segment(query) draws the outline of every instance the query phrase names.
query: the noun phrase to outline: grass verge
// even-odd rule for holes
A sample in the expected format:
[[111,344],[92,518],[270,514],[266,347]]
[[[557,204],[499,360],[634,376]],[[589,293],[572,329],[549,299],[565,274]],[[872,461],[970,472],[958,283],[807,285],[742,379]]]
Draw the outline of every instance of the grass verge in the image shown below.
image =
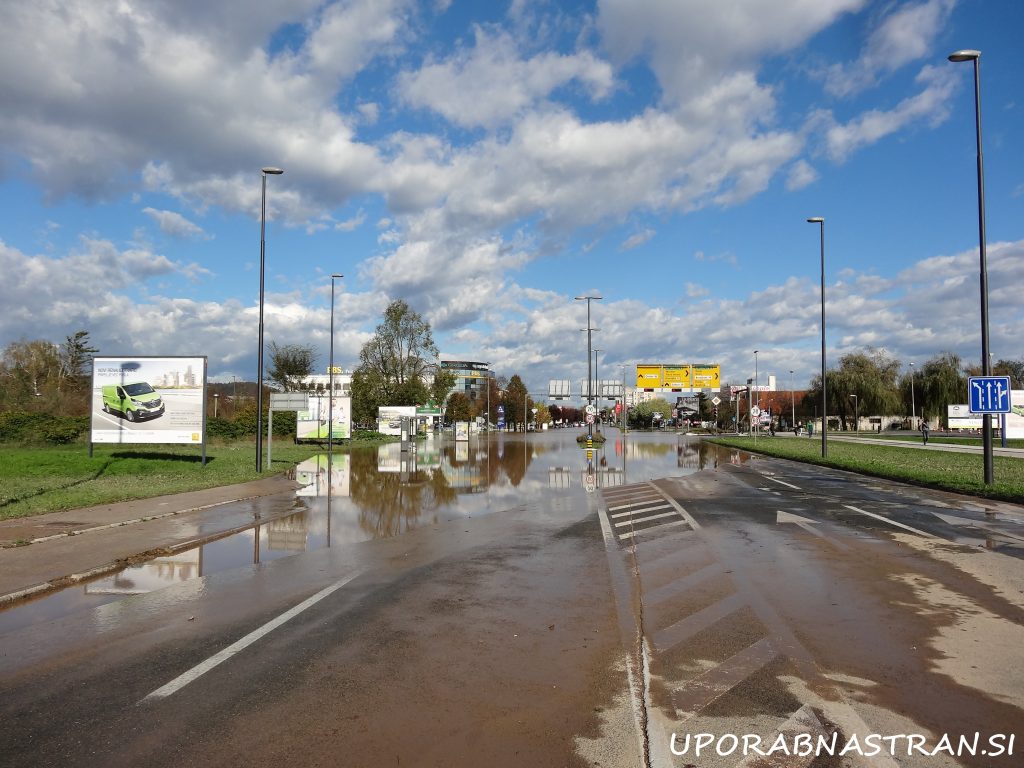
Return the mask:
[[986,487],[983,480],[983,459],[981,454],[972,454],[925,450],[892,446],[859,444],[855,442],[829,441],[827,459],[820,456],[820,439],[758,439],[756,448],[752,439],[745,437],[714,438],[709,441],[757,453],[821,465],[945,490],[1024,504],[1024,460],[997,456],[994,460],[995,484]]
[[[0,519],[18,518],[50,512],[191,491],[251,481],[285,471],[304,459],[326,451],[317,444],[296,445],[282,440],[274,443],[272,468],[265,466],[262,475],[255,471],[255,442],[243,441],[207,445],[207,466],[202,465],[199,447],[144,445],[95,445],[92,459],[85,444],[58,446],[30,446],[0,445]],[[366,438],[352,441],[351,445],[374,444],[388,440]],[[345,443],[334,447],[340,452],[351,444]]]

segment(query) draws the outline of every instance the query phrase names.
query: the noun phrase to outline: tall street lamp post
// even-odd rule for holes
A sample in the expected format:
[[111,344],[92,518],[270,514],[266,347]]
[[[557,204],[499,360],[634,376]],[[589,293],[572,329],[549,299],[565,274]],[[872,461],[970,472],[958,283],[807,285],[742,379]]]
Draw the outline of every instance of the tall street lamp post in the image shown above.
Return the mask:
[[593,348],[594,358],[594,374],[596,390],[596,397],[595,397],[597,409],[600,412],[601,387],[600,380],[598,376],[598,354],[604,351],[603,349]]
[[[587,346],[588,368],[588,404],[592,404],[592,376],[591,361],[592,337],[591,316],[591,301],[596,300],[601,300],[603,297],[596,295],[585,295],[574,297],[574,300],[587,302]],[[588,437],[592,437],[593,431],[591,423],[588,423]]]
[[[980,87],[980,50],[956,50],[947,58],[952,62],[973,62],[975,93],[977,162],[977,176],[979,227],[981,331],[982,353],[982,375],[991,376],[991,364],[989,348],[988,291],[986,239],[986,221],[985,210]],[[984,479],[986,486],[994,483],[993,453],[993,435],[991,414],[986,413],[982,415],[983,427]]]
[[914,384],[914,363],[910,362],[911,374],[911,388],[912,402],[911,425],[912,431],[915,427],[916,413]]
[[282,175],[284,170],[274,167],[263,167],[261,171],[262,184],[261,197],[261,219],[259,291],[258,350],[257,403],[256,472],[262,472],[263,463],[262,450],[263,404],[264,327],[264,297],[265,275],[265,231],[266,209],[266,183],[268,175]]
[[331,275],[331,303],[330,326],[329,365],[329,392],[328,415],[328,446],[329,456],[332,455],[333,447],[333,402],[335,393],[334,384],[334,375],[335,371],[334,362],[334,317],[335,295],[335,280],[343,277],[343,275],[335,273]]
[[825,257],[824,234],[824,217],[812,217],[807,219],[808,223],[819,224],[820,230],[821,299],[821,371],[822,405],[821,452],[823,458],[827,456],[827,396],[826,373],[826,336],[825,313]]
[[760,408],[760,394],[758,374],[758,350],[754,350],[755,364],[755,391],[757,392],[756,399],[756,405]]
[[796,424],[795,419],[795,392],[794,385],[795,387],[793,375],[795,371],[791,370],[789,371],[791,379],[791,407],[792,411],[791,418],[792,419],[791,426],[795,428]]

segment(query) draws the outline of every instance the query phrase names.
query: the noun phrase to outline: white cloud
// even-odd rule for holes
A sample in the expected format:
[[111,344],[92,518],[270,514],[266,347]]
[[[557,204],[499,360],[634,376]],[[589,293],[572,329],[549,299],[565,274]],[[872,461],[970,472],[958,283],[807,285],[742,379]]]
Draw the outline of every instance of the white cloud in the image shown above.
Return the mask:
[[801,189],[815,182],[819,177],[818,172],[808,163],[802,159],[794,163],[790,169],[786,182],[786,190],[793,191]]
[[854,152],[900,130],[914,122],[924,120],[933,125],[945,120],[949,112],[949,98],[956,85],[955,74],[949,67],[941,68],[926,66],[917,77],[917,82],[924,85],[924,89],[916,95],[903,100],[891,110],[873,109],[844,124],[836,124],[830,113],[819,113],[811,121],[821,121],[828,125],[825,134],[826,151],[831,159],[837,162],[843,162]]
[[656,234],[655,230],[649,228],[636,233],[631,236],[621,244],[619,250],[624,251],[632,250],[646,243]]
[[849,65],[835,64],[827,71],[825,85],[829,92],[837,96],[847,96],[874,85],[881,76],[894,71],[908,63],[933,54],[933,44],[937,36],[943,31],[958,0],[926,0],[920,3],[894,7],[880,22],[870,35],[859,58]]
[[142,210],[157,222],[161,231],[174,237],[204,239],[209,237],[203,229],[180,214],[176,212],[164,210],[158,210],[151,207],[147,207]]
[[406,72],[398,79],[398,90],[404,100],[412,106],[431,109],[459,126],[492,128],[506,122],[537,102],[546,98],[556,89],[574,81],[579,82],[596,100],[605,97],[613,85],[611,66],[586,51],[565,55],[549,52],[527,59],[522,57],[516,42],[510,35],[502,33],[493,35],[478,27],[474,46],[468,51],[461,51],[445,61],[427,63],[415,72]]

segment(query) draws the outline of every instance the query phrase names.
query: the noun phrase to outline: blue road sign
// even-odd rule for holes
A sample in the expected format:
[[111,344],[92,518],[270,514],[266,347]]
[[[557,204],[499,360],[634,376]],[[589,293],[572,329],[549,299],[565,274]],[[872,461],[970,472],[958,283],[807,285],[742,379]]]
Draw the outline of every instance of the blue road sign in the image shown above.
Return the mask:
[[969,412],[977,414],[986,414],[1007,413],[1011,412],[1011,401],[1010,378],[1006,376],[984,376],[980,377],[969,377],[968,383],[969,393]]

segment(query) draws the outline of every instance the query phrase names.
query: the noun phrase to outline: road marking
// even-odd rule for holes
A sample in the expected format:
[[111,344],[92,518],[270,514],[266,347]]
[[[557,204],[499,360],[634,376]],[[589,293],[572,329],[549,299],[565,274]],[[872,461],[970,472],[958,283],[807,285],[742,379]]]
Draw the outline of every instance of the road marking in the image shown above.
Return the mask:
[[765,478],[772,481],[788,487],[795,490],[803,490],[797,486],[787,482],[780,480],[770,476],[765,476]]
[[654,520],[676,516],[676,512],[673,511],[663,513],[614,523],[614,527],[618,528],[622,527],[631,526],[635,524],[648,522]]
[[837,548],[844,550],[849,550],[848,546],[826,535],[814,527],[819,521],[814,520],[778,510],[777,511],[777,524],[790,523],[794,524],[811,534],[822,539]]
[[684,525],[688,525],[687,520],[678,520],[635,531],[619,532],[619,539],[634,538],[645,534],[654,533],[663,533],[663,529],[676,526]]
[[652,502],[648,502],[646,506],[636,508],[625,512],[621,512],[609,515],[609,519],[617,519],[649,511],[671,508],[660,499],[656,504],[652,499]]
[[648,608],[656,605],[674,596],[689,590],[714,577],[723,576],[724,567],[718,562],[714,562],[697,571],[658,588],[644,593],[644,598]]
[[652,503],[657,501],[661,502],[661,497],[656,495],[651,495],[651,496],[639,499],[634,502],[626,504],[621,504],[613,506],[608,506],[607,508],[609,512],[613,512],[617,510],[625,509]]
[[909,531],[925,537],[934,539],[939,537],[893,520],[884,516],[861,509],[851,505],[842,505],[845,507],[856,512],[872,517],[892,525]]
[[652,639],[655,647],[661,651],[665,651],[709,627],[746,605],[743,596],[737,593],[694,613],[667,627],[654,633]]
[[763,638],[714,667],[704,672],[675,689],[672,697],[678,719],[684,721],[696,716],[700,711],[727,693],[739,684],[771,662],[779,655],[768,638]]
[[155,690],[142,699],[140,703],[156,699],[162,699],[171,695],[223,662],[227,660],[261,638],[341,588],[357,577],[361,573],[357,571],[328,586],[304,601],[240,639],[163,686]]
[[1019,534],[1003,531],[990,523],[931,511],[930,513],[950,525],[960,527],[973,527],[995,535],[1017,540],[1024,540]]

